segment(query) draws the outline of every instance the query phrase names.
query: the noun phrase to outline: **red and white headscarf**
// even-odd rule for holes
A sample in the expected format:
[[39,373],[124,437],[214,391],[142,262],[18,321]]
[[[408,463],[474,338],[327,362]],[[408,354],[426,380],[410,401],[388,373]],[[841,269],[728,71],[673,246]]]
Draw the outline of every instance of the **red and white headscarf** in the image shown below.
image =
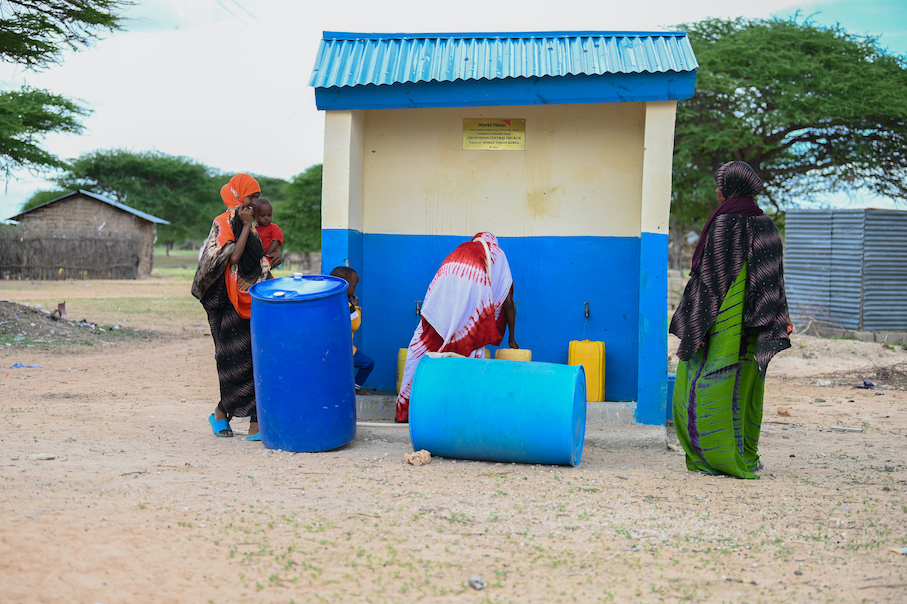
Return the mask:
[[[509,264],[494,235],[485,231],[476,235],[471,242],[460,245],[445,259],[428,288],[420,313],[443,339],[442,352],[454,352],[465,355],[492,342],[483,332],[494,325],[500,316],[502,304],[510,292],[513,283]],[[491,339],[500,334],[495,327]],[[491,323],[484,329],[480,329],[483,323]]]
[[423,302],[420,322],[410,343],[397,402],[397,421],[405,421],[408,417],[409,398],[412,380],[419,358],[428,352],[449,352],[476,358],[483,356],[485,345],[500,345],[505,329],[505,319],[502,315],[503,304],[512,290],[513,280],[508,261],[495,236],[487,232],[480,232],[469,242],[461,244],[445,259],[429,286]]

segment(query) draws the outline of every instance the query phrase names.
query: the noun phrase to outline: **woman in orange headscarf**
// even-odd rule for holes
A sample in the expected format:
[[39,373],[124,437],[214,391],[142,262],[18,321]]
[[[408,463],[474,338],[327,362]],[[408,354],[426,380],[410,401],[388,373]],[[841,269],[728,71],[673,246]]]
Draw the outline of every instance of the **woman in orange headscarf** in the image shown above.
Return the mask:
[[[221,196],[228,209],[214,220],[210,233],[201,250],[198,268],[192,286],[192,294],[200,300],[207,313],[214,344],[220,390],[220,400],[209,420],[215,435],[222,437],[233,437],[229,422],[234,417],[250,417],[249,440],[259,440],[252,366],[249,287],[267,278],[267,268],[262,262],[264,251],[259,237],[252,225],[254,205],[260,194],[260,186],[254,178],[247,174],[238,174],[222,187]],[[280,264],[279,253],[273,262]]]

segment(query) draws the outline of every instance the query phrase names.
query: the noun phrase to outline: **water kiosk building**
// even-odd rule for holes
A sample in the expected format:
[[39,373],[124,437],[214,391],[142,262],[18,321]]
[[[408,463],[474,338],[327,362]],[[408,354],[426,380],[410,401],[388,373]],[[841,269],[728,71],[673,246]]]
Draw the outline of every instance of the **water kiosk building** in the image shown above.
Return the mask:
[[697,64],[685,33],[584,31],[521,33],[399,34],[324,33],[311,80],[318,109],[326,111],[322,219],[322,273],[346,264],[360,272],[359,295],[365,310],[357,344],[377,361],[368,387],[394,389],[397,351],[407,346],[419,319],[419,304],[437,268],[448,253],[481,230],[495,233],[511,264],[517,309],[516,339],[538,361],[566,363],[569,340],[602,340],[606,345],[605,401],[600,411],[622,422],[664,424],[667,381],[667,256],[674,126],[676,102],[693,96]]

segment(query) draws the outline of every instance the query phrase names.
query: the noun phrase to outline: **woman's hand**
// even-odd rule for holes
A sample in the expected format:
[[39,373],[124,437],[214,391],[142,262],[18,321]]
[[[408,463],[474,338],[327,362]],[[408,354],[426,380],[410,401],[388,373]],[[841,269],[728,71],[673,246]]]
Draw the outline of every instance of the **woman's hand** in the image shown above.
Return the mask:
[[234,265],[238,263],[244,251],[246,243],[250,233],[253,216],[253,211],[252,206],[243,206],[238,209],[237,213],[242,223],[242,229],[240,234],[236,238],[234,249],[230,257],[229,263]]
[[272,252],[272,253],[269,257],[270,265],[272,268],[280,265],[282,261],[282,255],[279,248]]
[[253,219],[253,206],[244,206],[239,208],[237,213],[244,226],[251,226]]
[[515,302],[513,301],[512,288],[511,291],[506,298],[503,304],[503,311],[505,315],[507,328],[509,335],[509,345],[511,349],[519,349],[519,346],[516,341],[514,336],[515,328],[515,317],[516,313]]

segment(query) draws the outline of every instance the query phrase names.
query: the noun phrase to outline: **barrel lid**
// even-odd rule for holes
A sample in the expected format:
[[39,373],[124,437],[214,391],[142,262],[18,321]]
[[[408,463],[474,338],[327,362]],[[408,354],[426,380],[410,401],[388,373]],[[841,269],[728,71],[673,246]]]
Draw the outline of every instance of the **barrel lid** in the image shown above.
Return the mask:
[[297,275],[290,277],[281,277],[264,281],[254,285],[249,290],[252,297],[259,300],[268,301],[294,301],[318,299],[344,292],[348,287],[348,283],[339,277],[320,275]]

